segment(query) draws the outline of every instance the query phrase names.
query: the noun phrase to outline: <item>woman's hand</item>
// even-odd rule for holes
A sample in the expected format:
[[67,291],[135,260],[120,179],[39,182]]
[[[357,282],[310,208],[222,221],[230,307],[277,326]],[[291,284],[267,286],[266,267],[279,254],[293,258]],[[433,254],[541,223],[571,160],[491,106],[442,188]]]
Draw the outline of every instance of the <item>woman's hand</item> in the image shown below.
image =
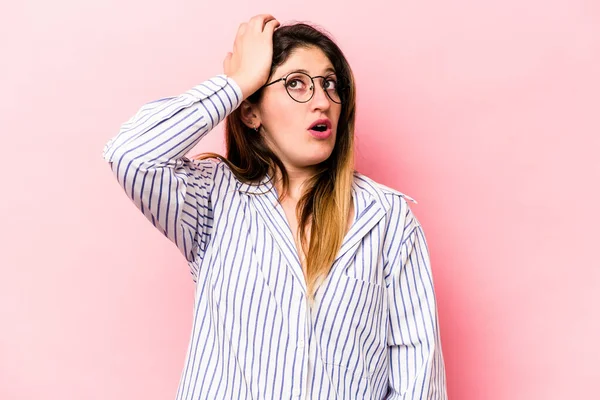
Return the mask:
[[252,17],[249,22],[240,24],[234,43],[233,52],[229,52],[225,58],[223,63],[224,73],[233,79],[240,87],[243,93],[243,98],[245,99],[265,84],[269,76],[273,53],[273,44],[272,39],[274,30],[281,25],[274,17],[268,14],[262,14]]

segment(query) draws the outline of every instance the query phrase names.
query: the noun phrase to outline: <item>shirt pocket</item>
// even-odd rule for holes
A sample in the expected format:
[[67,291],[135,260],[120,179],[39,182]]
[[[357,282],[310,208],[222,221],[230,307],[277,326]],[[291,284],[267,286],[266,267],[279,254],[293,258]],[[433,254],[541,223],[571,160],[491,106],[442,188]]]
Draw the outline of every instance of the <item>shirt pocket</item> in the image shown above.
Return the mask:
[[375,283],[349,276],[344,271],[332,276],[320,303],[322,319],[316,322],[321,334],[319,338],[324,361],[327,365],[349,370],[352,374],[368,380],[386,355],[385,325],[387,320],[383,316],[385,312],[385,287]]

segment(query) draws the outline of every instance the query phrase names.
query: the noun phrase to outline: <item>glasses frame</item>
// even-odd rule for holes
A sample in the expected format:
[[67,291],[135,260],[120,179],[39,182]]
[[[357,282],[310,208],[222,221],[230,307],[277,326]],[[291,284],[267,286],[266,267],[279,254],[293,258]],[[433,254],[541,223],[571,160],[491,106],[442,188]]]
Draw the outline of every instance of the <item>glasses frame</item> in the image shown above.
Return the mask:
[[[315,85],[314,78],[322,78],[321,84],[325,81],[325,79],[331,76],[336,76],[335,72],[325,76],[311,76],[304,72],[298,71],[292,71],[283,77],[262,86],[261,89],[272,85],[281,81],[284,81],[284,86],[288,95],[295,101],[299,103],[306,103],[310,101],[314,96],[315,90]],[[286,84],[289,76],[293,74],[301,74],[307,76],[311,81],[311,94],[309,98],[305,101],[300,101],[293,97],[290,93]],[[326,89],[321,85],[322,88],[330,100],[337,104],[342,104],[342,95],[339,91],[343,88],[340,86],[336,88],[340,97],[340,101],[339,102],[333,99]],[[336,82],[336,85],[339,85],[339,78]]]

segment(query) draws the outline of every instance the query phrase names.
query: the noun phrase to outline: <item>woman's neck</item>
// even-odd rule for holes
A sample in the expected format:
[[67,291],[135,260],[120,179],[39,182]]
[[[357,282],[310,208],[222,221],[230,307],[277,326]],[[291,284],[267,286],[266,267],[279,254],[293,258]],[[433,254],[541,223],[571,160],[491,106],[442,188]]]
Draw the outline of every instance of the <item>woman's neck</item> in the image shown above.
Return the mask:
[[[289,182],[288,191],[286,197],[295,202],[299,201],[305,190],[305,183],[316,174],[315,168],[294,168],[285,166],[288,177],[288,184]],[[282,176],[279,170],[275,174],[275,186],[279,194],[281,194],[283,190],[283,183]]]

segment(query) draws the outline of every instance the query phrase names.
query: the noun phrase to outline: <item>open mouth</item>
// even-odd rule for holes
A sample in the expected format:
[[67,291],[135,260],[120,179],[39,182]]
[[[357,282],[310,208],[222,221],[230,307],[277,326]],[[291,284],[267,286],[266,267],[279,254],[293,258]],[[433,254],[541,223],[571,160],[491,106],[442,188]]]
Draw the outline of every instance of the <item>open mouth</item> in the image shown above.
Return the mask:
[[315,126],[310,129],[319,132],[323,132],[327,130],[328,128],[326,124],[319,124]]
[[318,139],[326,139],[331,136],[332,132],[332,125],[330,120],[326,118],[322,118],[313,122],[313,123],[308,129],[312,136]]

